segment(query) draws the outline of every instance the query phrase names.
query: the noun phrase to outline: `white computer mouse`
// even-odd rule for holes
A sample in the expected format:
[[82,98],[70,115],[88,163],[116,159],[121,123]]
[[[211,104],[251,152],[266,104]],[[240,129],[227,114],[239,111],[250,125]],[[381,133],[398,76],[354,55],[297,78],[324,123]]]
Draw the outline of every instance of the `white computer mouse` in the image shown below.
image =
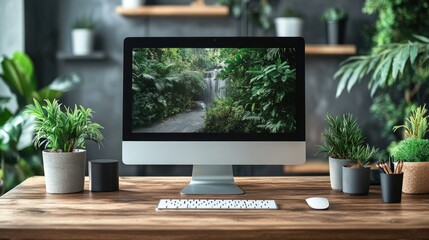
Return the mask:
[[328,199],[321,197],[313,197],[305,199],[307,203],[311,208],[319,210],[323,210],[329,208],[329,203]]

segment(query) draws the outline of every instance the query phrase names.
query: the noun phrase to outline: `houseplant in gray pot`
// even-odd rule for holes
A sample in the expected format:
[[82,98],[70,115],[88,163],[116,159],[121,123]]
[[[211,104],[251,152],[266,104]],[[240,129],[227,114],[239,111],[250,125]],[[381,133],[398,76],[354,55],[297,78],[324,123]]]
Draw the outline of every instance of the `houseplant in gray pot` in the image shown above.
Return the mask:
[[325,23],[326,35],[326,43],[332,45],[339,44],[343,44],[345,41],[346,24],[348,16],[348,14],[343,9],[339,8],[328,8],[323,12],[322,19]]
[[370,179],[370,168],[369,164],[373,156],[377,153],[378,149],[371,148],[369,145],[362,145],[355,147],[352,151],[352,159],[356,160],[356,163],[351,163],[342,167],[342,180],[343,192],[350,195],[367,195],[369,191]]
[[324,145],[319,146],[319,152],[324,153],[326,157],[329,157],[329,167],[331,188],[338,191],[342,191],[342,166],[355,162],[351,158],[353,149],[364,144],[364,135],[356,120],[350,113],[339,116],[333,117],[329,114],[326,115],[326,120],[328,127],[323,133],[322,135],[324,139]]
[[429,140],[424,138],[429,129],[428,122],[427,110],[424,105],[412,111],[409,117],[405,121],[404,125],[394,127],[394,131],[399,129],[403,129],[404,139],[397,145],[393,151],[396,160],[403,160],[404,164],[402,170],[404,174],[403,187],[402,189],[404,193],[413,194],[422,194],[429,193]]
[[35,126],[36,134],[34,138],[34,143],[35,147],[44,147],[47,149],[43,151],[43,161],[45,176],[46,189],[48,193],[71,193],[84,191],[84,182],[86,157],[85,140],[92,140],[100,146],[103,137],[100,131],[103,127],[98,124],[92,122],[92,110],[89,108],[85,109],[84,107],[75,105],[74,109],[63,106],[56,100],[50,101],[45,99],[46,105],[42,106],[37,100],[34,100],[34,105],[29,105],[26,112],[31,114],[35,119]]

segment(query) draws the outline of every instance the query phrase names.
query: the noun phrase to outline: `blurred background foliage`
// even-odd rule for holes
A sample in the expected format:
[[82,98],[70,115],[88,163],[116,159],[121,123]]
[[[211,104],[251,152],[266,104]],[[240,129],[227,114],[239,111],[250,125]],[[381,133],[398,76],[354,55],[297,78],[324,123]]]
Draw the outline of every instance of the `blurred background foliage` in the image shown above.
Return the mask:
[[33,97],[38,100],[59,98],[63,93],[71,90],[81,82],[80,76],[74,73],[65,74],[58,77],[47,86],[40,88],[35,76],[34,66],[31,60],[25,53],[20,52],[16,52],[10,57],[4,55],[1,59],[0,80],[3,86],[9,90],[10,94],[3,90],[0,99],[0,174],[3,184],[2,192],[6,192],[27,178],[34,175],[41,175],[43,171],[40,153],[33,148],[32,139],[34,134],[34,130],[31,117],[23,112],[27,104],[32,104]]

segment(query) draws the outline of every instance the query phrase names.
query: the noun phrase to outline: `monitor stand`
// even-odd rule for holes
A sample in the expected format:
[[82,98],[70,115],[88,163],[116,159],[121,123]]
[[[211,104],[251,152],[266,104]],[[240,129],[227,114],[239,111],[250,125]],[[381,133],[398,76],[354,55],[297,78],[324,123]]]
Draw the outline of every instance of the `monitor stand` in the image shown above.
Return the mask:
[[228,194],[244,194],[244,191],[239,188],[234,182],[233,175],[233,170],[232,165],[193,165],[192,178],[190,183],[186,187],[182,189],[181,193],[182,195],[201,194],[215,195]]

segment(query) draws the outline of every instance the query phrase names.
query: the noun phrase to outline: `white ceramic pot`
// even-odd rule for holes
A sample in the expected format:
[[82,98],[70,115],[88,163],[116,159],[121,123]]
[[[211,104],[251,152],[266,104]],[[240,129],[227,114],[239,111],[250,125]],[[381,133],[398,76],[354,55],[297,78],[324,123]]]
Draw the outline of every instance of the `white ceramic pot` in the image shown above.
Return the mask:
[[73,152],[68,152],[64,153],[60,152],[55,152],[43,151],[43,161],[45,177],[46,191],[49,193],[72,193],[84,191],[85,164],[86,162],[86,150],[76,150]]
[[72,44],[73,54],[76,55],[88,55],[92,53],[93,49],[94,35],[94,31],[91,29],[73,29],[72,32]]
[[302,37],[303,27],[303,21],[301,18],[293,17],[280,17],[275,19],[276,30],[277,36],[282,37]]
[[141,6],[145,4],[145,0],[122,0],[122,7],[128,8],[132,8]]
[[344,165],[347,165],[355,162],[355,161],[347,159],[337,159],[329,157],[329,165],[330,181],[331,187],[333,190],[342,191],[343,175],[342,170]]
[[429,193],[429,162],[404,162],[402,171],[404,174],[402,192],[409,194],[425,194]]

